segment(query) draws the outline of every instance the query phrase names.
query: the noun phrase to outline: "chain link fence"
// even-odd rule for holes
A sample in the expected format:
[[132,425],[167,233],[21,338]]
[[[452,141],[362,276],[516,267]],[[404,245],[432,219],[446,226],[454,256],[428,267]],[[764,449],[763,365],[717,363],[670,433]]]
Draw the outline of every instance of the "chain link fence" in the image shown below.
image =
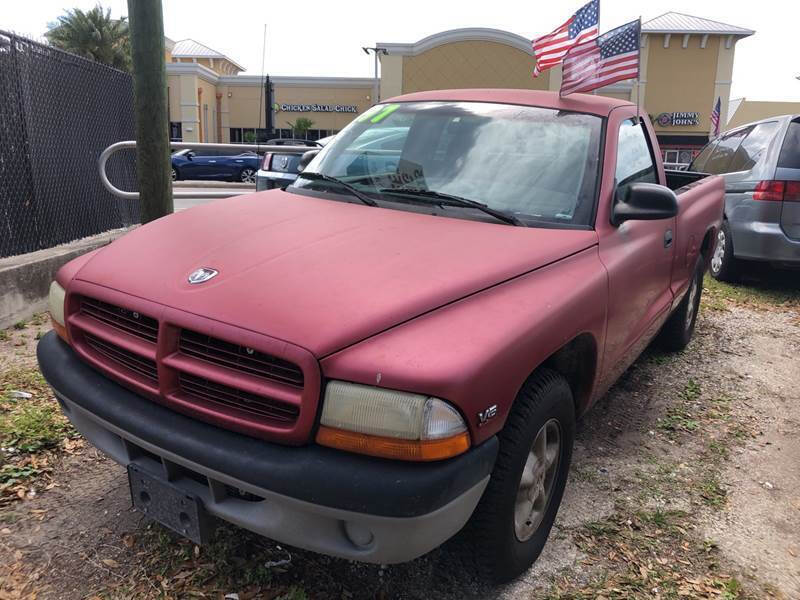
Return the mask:
[[[98,175],[97,160],[101,152],[112,143],[135,138],[132,79],[130,74],[106,66],[0,30],[0,257],[31,252],[139,222],[139,201],[114,198],[102,185]],[[107,171],[112,183],[125,190],[137,190],[134,150],[115,153],[109,161]]]

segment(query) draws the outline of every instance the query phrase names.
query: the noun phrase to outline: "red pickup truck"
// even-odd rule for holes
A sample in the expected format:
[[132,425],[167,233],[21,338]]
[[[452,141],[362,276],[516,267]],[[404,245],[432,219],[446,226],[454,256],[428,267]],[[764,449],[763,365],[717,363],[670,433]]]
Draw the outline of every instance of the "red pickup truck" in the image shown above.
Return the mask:
[[542,550],[561,502],[570,464],[576,422],[658,334],[665,348],[680,351],[692,337],[705,272],[724,210],[721,178],[664,170],[650,122],[632,103],[597,96],[516,90],[458,90],[417,93],[392,99],[361,115],[323,149],[304,156],[305,170],[290,187],[214,202],[162,218],[62,267],[50,291],[54,330],[38,344],[38,361],[64,412],[86,439],[127,468],[134,507],[199,543],[208,537],[214,516],[285,543],[336,556],[377,563],[405,562],[429,551],[461,531],[463,547],[483,572],[497,580],[510,579],[528,568]]

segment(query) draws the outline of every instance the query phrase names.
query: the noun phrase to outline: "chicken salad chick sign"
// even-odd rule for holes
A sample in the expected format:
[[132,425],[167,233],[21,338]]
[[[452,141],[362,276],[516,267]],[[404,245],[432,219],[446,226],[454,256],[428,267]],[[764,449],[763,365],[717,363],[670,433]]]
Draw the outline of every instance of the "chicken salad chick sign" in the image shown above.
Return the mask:
[[357,105],[330,104],[307,104],[279,103],[273,103],[273,110],[276,112],[325,112],[348,113],[359,113]]

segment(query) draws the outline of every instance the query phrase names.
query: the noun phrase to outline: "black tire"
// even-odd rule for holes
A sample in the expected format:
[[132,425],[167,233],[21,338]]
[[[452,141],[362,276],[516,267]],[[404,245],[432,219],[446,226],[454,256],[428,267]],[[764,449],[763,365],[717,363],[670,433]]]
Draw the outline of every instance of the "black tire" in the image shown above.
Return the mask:
[[171,179],[172,181],[176,181],[180,179],[180,176],[178,171],[176,168],[172,167],[171,172]]
[[704,258],[702,253],[698,258],[689,288],[681,302],[663,326],[659,336],[659,343],[666,351],[675,352],[683,350],[690,342],[694,331],[699,310],[703,287],[704,265]]
[[722,221],[722,226],[717,235],[717,239],[712,254],[711,264],[709,270],[712,277],[718,280],[728,282],[737,282],[741,266],[740,262],[734,257],[733,240],[728,221],[726,219]]
[[[527,570],[539,556],[546,542],[560,505],[568,474],[575,434],[575,413],[572,392],[565,378],[550,369],[540,369],[527,380],[516,399],[503,429],[498,435],[500,444],[498,457],[488,485],[472,517],[460,536],[460,551],[470,570],[483,578],[499,582],[511,580]],[[549,495],[545,505],[543,516],[530,537],[524,541],[519,540],[515,523],[515,508],[522,474],[537,433],[553,420],[557,421],[560,432],[560,447]]]

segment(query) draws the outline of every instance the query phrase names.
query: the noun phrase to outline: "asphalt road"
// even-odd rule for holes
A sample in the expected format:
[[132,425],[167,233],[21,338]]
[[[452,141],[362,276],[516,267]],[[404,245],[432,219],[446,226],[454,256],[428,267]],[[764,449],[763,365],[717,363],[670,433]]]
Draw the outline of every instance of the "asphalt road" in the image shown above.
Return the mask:
[[[217,186],[211,187],[176,187],[173,188],[173,192],[189,192],[193,193],[216,192],[229,192],[233,195],[238,192],[246,191],[250,192],[254,192],[256,188],[248,189],[243,189],[242,187],[230,188]],[[176,211],[185,209],[215,200],[201,197],[192,197],[190,198],[174,198],[174,206]]]

